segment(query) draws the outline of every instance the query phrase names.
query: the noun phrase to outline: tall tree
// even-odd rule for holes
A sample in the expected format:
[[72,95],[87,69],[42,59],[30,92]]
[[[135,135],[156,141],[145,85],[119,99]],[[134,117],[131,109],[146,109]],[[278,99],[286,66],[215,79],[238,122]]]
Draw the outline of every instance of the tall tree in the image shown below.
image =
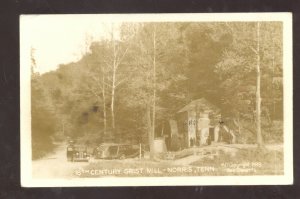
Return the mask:
[[111,83],[111,107],[112,127],[113,131],[115,128],[115,94],[117,87],[118,87],[123,83],[124,83],[125,78],[123,76],[123,79],[118,79],[117,74],[120,66],[126,55],[129,48],[129,43],[126,41],[117,40],[116,37],[116,33],[117,33],[114,27],[114,24],[112,24],[111,37],[112,53],[112,57],[108,58],[110,59],[112,63],[111,64],[109,60],[106,61],[107,65],[111,68],[111,79],[110,77]]
[[[216,66],[216,72],[220,75],[223,82],[224,93],[228,95],[225,98],[229,104],[235,105],[226,107],[232,112],[237,112],[238,118],[243,117],[255,121],[256,142],[260,148],[263,146],[262,123],[262,114],[263,112],[265,117],[269,117],[268,114],[266,103],[262,103],[262,93],[264,94],[265,100],[269,92],[266,88],[269,82],[264,80],[269,78],[269,69],[271,64],[268,53],[272,51],[272,46],[271,35],[277,23],[268,22],[251,22],[247,23],[225,23],[228,29],[223,29],[231,36],[232,40],[231,45],[224,50],[222,59]],[[280,47],[276,50],[280,55]],[[281,40],[280,36],[275,38],[280,41]],[[280,60],[277,60],[278,64],[280,65]],[[262,88],[262,81],[264,85]]]
[[260,22],[257,22],[256,29],[256,50],[254,51],[256,55],[256,70],[257,78],[256,76],[257,81],[256,86],[256,112],[257,138],[257,143],[259,147],[262,147],[263,145],[263,141],[261,129],[261,75],[260,50]]
[[130,52],[134,66],[131,71],[134,76],[128,84],[126,102],[130,106],[143,110],[142,113],[145,114],[143,124],[145,124],[150,150],[151,157],[153,157],[153,141],[157,133],[158,121],[162,121],[170,117],[169,111],[170,113],[174,113],[173,104],[170,100],[175,102],[178,99],[174,95],[174,88],[176,84],[184,79],[182,72],[186,63],[186,53],[182,43],[180,43],[179,25],[164,23],[140,23],[134,42],[133,51]]
[[91,53],[86,52],[83,58],[86,67],[82,68],[82,74],[84,75],[85,89],[91,92],[91,93],[96,99],[97,103],[99,103],[99,106],[102,106],[102,118],[100,118],[100,121],[103,122],[103,134],[106,135],[107,133],[107,91],[107,87],[110,86],[107,82],[107,78],[108,73],[106,67],[103,57],[109,48],[107,42],[103,41],[96,43],[91,43],[90,45]]

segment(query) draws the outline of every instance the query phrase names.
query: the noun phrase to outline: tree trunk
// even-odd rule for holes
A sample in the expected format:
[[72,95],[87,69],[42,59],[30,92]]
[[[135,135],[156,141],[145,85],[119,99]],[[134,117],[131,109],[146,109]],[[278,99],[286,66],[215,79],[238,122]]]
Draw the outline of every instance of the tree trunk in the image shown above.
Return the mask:
[[147,125],[148,137],[149,142],[150,154],[150,159],[153,159],[154,157],[154,152],[153,147],[154,149],[153,145],[154,147],[153,140],[154,142],[153,136],[153,132],[151,122],[152,124],[151,119],[151,110],[150,105],[147,105],[146,114]]
[[112,91],[111,92],[111,110],[112,124],[112,128],[114,131],[115,127],[115,118],[114,109],[115,93],[115,70],[113,73]]
[[256,52],[257,56],[257,64],[256,68],[257,72],[257,79],[256,98],[256,118],[257,136],[257,141],[258,147],[262,147],[263,146],[263,142],[261,128],[261,89],[261,78],[260,59],[260,22],[257,22],[257,31],[256,29],[257,35],[257,48]]
[[272,83],[271,81],[272,88],[271,89],[272,93],[271,97],[272,95],[272,105],[273,105],[272,109],[273,107],[272,112],[272,118],[274,118],[276,112],[276,108],[275,104],[276,106],[274,91],[274,83],[275,67],[275,46],[273,38],[274,39],[273,37],[272,39],[272,81],[271,79]]
[[113,31],[115,30],[112,30],[112,34],[113,50],[113,67],[112,82],[111,99],[111,109],[112,125],[112,129],[114,133],[115,125],[115,120],[114,107],[115,98],[115,94],[116,74],[117,66],[116,59],[117,59],[115,43],[114,33]]
[[240,117],[240,113],[238,111],[238,134],[240,135],[241,134],[241,130]]
[[106,104],[105,89],[105,76],[104,71],[103,69],[102,76],[102,89],[103,105],[103,115],[104,131],[104,135],[106,135],[107,131],[106,133],[107,129],[107,121],[106,108]]
[[152,111],[153,109],[152,116],[152,138],[154,141],[155,132],[155,128],[156,112],[156,28],[154,25],[153,40],[153,104]]

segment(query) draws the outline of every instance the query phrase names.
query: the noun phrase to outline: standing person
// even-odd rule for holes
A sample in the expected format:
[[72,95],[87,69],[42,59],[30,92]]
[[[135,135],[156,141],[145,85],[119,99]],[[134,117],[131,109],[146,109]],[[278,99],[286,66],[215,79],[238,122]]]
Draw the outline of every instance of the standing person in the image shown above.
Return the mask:
[[70,140],[68,145],[67,148],[67,161],[73,161],[74,146],[73,142],[74,141]]

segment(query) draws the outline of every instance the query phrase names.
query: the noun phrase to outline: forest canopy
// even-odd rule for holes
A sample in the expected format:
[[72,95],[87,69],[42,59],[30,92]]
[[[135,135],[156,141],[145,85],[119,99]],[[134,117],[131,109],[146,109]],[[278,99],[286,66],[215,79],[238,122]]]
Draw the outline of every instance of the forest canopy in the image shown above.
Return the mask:
[[[185,22],[183,23],[124,23],[109,30],[110,37],[105,39],[86,43],[86,50],[79,61],[59,66],[57,70],[41,74],[34,71],[35,66],[34,55],[32,55],[32,142],[34,150],[38,152],[50,150],[54,140],[60,140],[59,136],[75,138],[88,137],[97,142],[108,140],[150,143],[151,150],[151,140],[164,122],[175,116],[178,110],[193,100],[204,98],[220,108],[223,120],[233,126],[237,124],[240,137],[240,142],[248,143],[267,142],[277,142],[282,140],[283,101],[282,62],[282,22],[247,22],[193,23]],[[259,131],[262,137],[256,136]],[[42,154],[32,154],[36,157]]]

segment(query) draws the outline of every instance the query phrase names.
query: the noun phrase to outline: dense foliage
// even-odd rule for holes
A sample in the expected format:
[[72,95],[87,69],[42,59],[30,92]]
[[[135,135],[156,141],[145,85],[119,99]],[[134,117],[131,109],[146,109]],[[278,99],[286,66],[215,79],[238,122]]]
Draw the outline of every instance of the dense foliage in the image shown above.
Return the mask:
[[[282,80],[282,24],[275,22],[260,22],[260,33],[258,39],[256,22],[236,23],[125,23],[116,28],[120,31],[111,30],[111,38],[95,41],[86,46],[86,51],[78,62],[59,66],[57,70],[43,74],[33,73],[32,80],[32,127],[33,147],[37,149],[50,146],[53,139],[59,135],[73,137],[90,137],[94,141],[99,142],[107,140],[151,143],[153,136],[161,131],[164,122],[173,117],[179,109],[192,100],[203,97],[220,108],[224,119],[232,129],[238,133],[240,142],[256,142],[256,127],[257,119],[261,120],[262,135],[265,142],[280,141],[282,137],[282,97],[283,93]],[[257,81],[258,77],[261,82],[260,92],[261,96],[261,118],[257,118],[256,112]],[[260,75],[257,75],[257,57],[259,58]],[[255,50],[259,43],[259,53]]]

